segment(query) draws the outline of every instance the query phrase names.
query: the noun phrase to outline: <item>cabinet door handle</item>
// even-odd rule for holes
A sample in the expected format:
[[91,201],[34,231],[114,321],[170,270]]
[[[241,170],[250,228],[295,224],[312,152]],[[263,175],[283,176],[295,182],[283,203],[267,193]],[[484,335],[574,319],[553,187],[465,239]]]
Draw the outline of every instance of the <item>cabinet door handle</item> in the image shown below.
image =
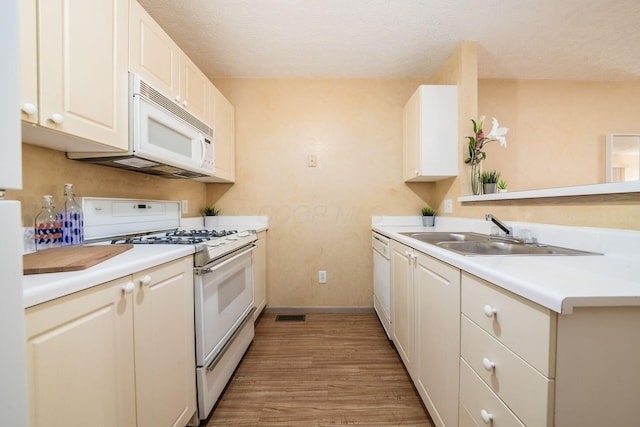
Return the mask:
[[179,95],[175,97],[175,101],[180,104],[182,103],[182,100],[180,96]]
[[487,424],[491,423],[491,422],[493,419],[493,414],[492,414],[488,412],[484,409],[483,408],[480,412],[483,422]]
[[487,304],[488,305],[484,305],[483,309],[484,313],[487,317],[492,317],[496,315],[497,313],[497,309]]
[[144,286],[146,286],[150,284],[152,280],[150,275],[146,275],[139,279],[139,283]]
[[135,287],[134,283],[133,282],[129,282],[124,285],[121,286],[123,293],[128,294],[133,292]]
[[182,104],[184,107],[188,107],[188,101],[186,100],[185,99],[182,103]]
[[37,109],[35,105],[31,103],[25,103],[24,105],[23,103],[22,110],[23,112],[28,115],[34,115],[37,113]]
[[487,358],[483,358],[482,362],[484,367],[487,371],[492,371],[495,367],[495,362],[494,362]]
[[49,119],[49,120],[56,124],[62,124],[64,121],[64,116],[58,113],[53,113]]

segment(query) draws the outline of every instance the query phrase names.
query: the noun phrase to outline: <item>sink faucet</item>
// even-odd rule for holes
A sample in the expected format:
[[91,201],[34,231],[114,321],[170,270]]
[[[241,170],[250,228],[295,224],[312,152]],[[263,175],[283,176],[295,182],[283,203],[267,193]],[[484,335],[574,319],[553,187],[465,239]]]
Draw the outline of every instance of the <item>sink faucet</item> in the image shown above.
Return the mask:
[[487,213],[486,215],[485,213],[485,219],[492,222],[497,225],[500,229],[504,231],[507,236],[512,237],[513,237],[513,231],[512,227],[507,226],[502,222],[491,214]]

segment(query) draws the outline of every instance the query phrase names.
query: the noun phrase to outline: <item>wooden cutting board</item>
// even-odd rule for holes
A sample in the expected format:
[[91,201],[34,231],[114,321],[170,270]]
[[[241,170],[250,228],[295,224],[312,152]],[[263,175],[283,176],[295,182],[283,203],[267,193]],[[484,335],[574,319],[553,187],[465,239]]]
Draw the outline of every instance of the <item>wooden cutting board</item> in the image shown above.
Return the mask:
[[119,245],[79,246],[73,246],[49,249],[33,253],[27,254],[23,256],[23,274],[26,275],[57,272],[63,272],[83,270],[106,260],[124,252],[132,248],[133,244],[123,244]]

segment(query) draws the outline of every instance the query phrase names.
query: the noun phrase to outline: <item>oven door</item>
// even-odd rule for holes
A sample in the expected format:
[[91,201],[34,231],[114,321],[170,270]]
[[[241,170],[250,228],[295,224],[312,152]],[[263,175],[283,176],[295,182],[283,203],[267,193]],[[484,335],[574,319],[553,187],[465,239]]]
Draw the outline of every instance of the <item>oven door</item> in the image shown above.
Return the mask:
[[196,361],[198,366],[202,366],[208,360],[222,349],[233,333],[240,325],[243,319],[251,310],[253,306],[253,282],[252,251],[256,248],[253,244],[229,254],[201,268],[196,268],[194,283],[196,346]]

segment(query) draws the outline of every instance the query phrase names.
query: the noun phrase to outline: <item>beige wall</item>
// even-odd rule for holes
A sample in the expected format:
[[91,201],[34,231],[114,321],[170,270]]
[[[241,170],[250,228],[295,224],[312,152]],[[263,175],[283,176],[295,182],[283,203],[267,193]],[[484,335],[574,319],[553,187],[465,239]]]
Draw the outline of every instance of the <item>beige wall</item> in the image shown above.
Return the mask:
[[[372,306],[372,286],[370,229],[371,215],[417,215],[432,195],[432,185],[407,186],[402,181],[402,107],[422,80],[317,79],[313,80],[279,79],[224,79],[213,82],[236,107],[237,180],[234,186],[208,185],[207,201],[221,207],[222,214],[269,215],[268,256],[269,306]],[[317,283],[318,270],[327,270],[328,282],[325,286]],[[318,167],[307,167],[308,155],[317,155]]]
[[[494,142],[487,146],[487,159],[483,168],[502,170],[511,191],[601,182],[604,175],[604,137],[609,132],[640,133],[637,102],[640,92],[640,82],[582,82],[546,81],[480,80],[478,87],[478,114],[497,117],[501,124],[510,128],[507,138],[508,146],[504,149]],[[457,216],[481,218],[489,211],[504,220],[640,230],[640,193],[595,196],[456,204]],[[469,180],[469,167],[465,165],[458,179]],[[470,135],[472,131],[468,116],[466,131],[460,135]]]
[[[418,215],[425,203],[438,208],[445,193],[457,194],[456,188],[468,184],[451,179],[441,183],[423,183],[405,184],[402,179],[402,111],[404,105],[420,83],[459,84],[459,114],[474,115],[476,106],[476,44],[462,44],[433,79],[407,80],[331,79],[327,80],[263,79],[224,79],[213,82],[236,107],[237,181],[234,186],[208,186],[207,201],[216,204],[227,214],[260,214],[269,216],[268,259],[268,306],[372,306],[371,215]],[[317,283],[318,270],[328,270],[328,283],[324,286]],[[318,167],[306,167],[309,154],[318,155]]]
[[[605,183],[605,138],[607,133],[631,133],[640,134],[640,81],[609,82],[528,80],[480,80],[478,90],[478,112],[487,116],[486,130],[490,130],[490,116],[496,116],[502,125],[510,127],[507,149],[494,142],[487,146],[487,159],[484,163],[484,169],[498,169],[509,182],[509,186],[512,191],[576,185]],[[467,136],[471,133],[470,125],[467,120]]]
[[23,226],[31,226],[35,217],[40,210],[42,195],[47,194],[53,195],[58,208],[63,200],[63,184],[72,183],[77,196],[139,198],[166,200],[181,200],[185,199],[189,201],[190,211],[186,216],[199,216],[199,209],[205,205],[206,184],[191,180],[173,180],[97,165],[89,164],[67,159],[65,153],[23,143],[23,183],[21,191],[6,191],[6,198],[20,201],[22,205]]

